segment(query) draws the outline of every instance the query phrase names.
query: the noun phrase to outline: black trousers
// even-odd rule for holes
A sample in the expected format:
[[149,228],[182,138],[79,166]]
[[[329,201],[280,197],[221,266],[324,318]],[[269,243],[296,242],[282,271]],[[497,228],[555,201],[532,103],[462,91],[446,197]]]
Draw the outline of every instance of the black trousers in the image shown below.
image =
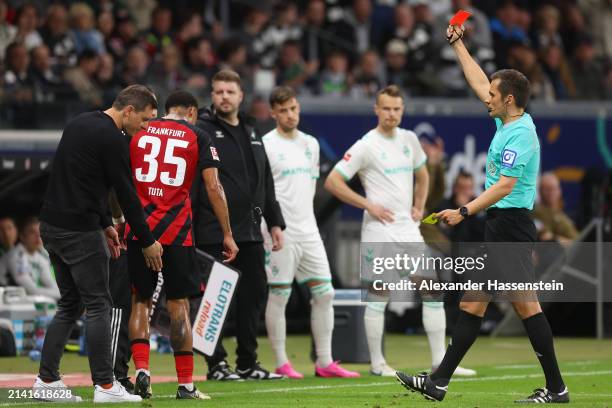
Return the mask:
[[115,379],[119,379],[128,378],[129,364],[131,357],[131,353],[129,335],[129,320],[131,312],[131,290],[127,262],[127,253],[123,250],[120,257],[116,260],[111,259],[109,266],[110,271],[109,278],[109,284],[113,305],[111,309],[111,349]]
[[111,349],[110,311],[112,302],[109,290],[109,260],[110,256],[105,237],[102,230],[86,232],[65,230],[42,222],[40,228],[42,240],[54,267],[56,280],[61,294],[56,313],[47,330],[43,347],[39,371],[40,378],[48,382],[60,380],[59,367],[64,348],[75,324],[85,308],[88,355],[93,384],[105,384],[113,382],[113,375]]
[[[265,255],[262,243],[238,243],[239,251],[235,261],[231,265],[241,272],[241,277],[230,308],[234,309],[236,318],[237,356],[236,366],[241,369],[251,368],[257,360],[257,335],[259,322],[265,307],[267,295],[267,279],[265,271]],[[213,356],[205,358],[210,369],[227,358],[227,353],[220,338]],[[219,244],[198,246],[202,250],[219,260],[223,260],[223,246]]]

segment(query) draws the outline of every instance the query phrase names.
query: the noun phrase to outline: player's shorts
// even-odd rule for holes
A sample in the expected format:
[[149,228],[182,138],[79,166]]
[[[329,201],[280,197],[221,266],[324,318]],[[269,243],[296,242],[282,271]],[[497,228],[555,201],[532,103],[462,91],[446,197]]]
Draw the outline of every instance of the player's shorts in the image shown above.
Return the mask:
[[535,270],[533,258],[533,251],[537,236],[536,228],[531,218],[529,210],[513,208],[511,209],[492,209],[487,211],[487,218],[485,226],[485,246],[487,255],[486,268],[486,280],[496,279],[505,283],[535,282]]
[[295,242],[286,242],[281,250],[277,251],[273,251],[268,247],[266,247],[266,271],[269,285],[291,285],[294,279],[301,284],[313,280],[331,282],[331,275],[327,255],[322,240],[317,241]]
[[[196,260],[195,246],[168,246],[164,245],[162,259],[163,264],[162,273],[164,281],[163,286],[167,299],[180,299],[199,296],[201,286],[200,275]],[[128,240],[127,244],[128,250],[128,268],[132,287],[142,298],[151,298],[157,285],[158,274],[147,267],[140,246],[136,241]]]

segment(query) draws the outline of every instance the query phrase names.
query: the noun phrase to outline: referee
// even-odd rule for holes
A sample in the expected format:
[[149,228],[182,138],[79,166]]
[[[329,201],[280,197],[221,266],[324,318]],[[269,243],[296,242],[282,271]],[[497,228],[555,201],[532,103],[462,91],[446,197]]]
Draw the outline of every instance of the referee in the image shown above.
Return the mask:
[[39,374],[32,389],[46,396],[51,389],[65,388],[59,373],[60,362],[65,345],[76,321],[86,308],[87,349],[94,388],[94,402],[137,402],[142,398],[127,393],[121,384],[114,380],[111,353],[110,309],[112,302],[109,290],[109,248],[114,257],[120,252],[118,235],[111,222],[107,202],[111,186],[116,192],[119,203],[142,246],[147,263],[155,270],[161,270],[162,247],[153,237],[146,223],[141,205],[134,188],[130,175],[128,141],[127,137],[146,127],[149,120],[155,116],[158,105],[154,96],[145,86],[133,85],[121,91],[110,109],[80,114],[66,125],[56,152],[41,214],[41,236],[52,261],[61,295],[57,312],[48,328],[43,346]]
[[[530,217],[536,194],[536,184],[540,161],[540,145],[532,117],[524,111],[530,96],[530,83],[523,74],[515,70],[501,70],[491,75],[491,82],[470,55],[462,41],[464,27],[448,26],[447,37],[455,52],[468,82],[481,101],[487,106],[490,117],[494,118],[497,129],[489,148],[487,158],[485,192],[459,209],[448,209],[438,213],[438,218],[452,226],[458,224],[471,215],[486,209],[485,241],[494,249],[504,242],[502,251],[509,251],[492,272],[499,274],[510,280],[522,275],[531,280],[535,279],[530,250],[536,240],[536,229]],[[466,293],[460,304],[461,311],[452,339],[441,364],[436,371],[429,375],[423,373],[412,377],[399,372],[395,375],[406,388],[419,392],[429,399],[441,401],[446,394],[452,373],[477,338],[482,320],[488,305],[488,301],[474,301],[473,294]],[[560,403],[569,402],[569,394],[561,376],[554,350],[552,331],[534,292],[526,292],[521,295],[531,301],[512,299],[512,305],[522,321],[535,353],[539,360],[546,378],[546,387],[537,389],[530,396],[515,402],[524,403]],[[516,251],[517,247],[524,249]]]

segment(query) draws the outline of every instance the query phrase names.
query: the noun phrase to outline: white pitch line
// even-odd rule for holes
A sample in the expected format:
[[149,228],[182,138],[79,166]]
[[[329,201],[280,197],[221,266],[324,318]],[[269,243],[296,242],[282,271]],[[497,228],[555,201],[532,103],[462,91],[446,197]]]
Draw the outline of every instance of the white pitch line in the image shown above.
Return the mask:
[[[283,388],[273,388],[244,391],[220,392],[208,392],[204,389],[200,390],[213,396],[218,395],[223,395],[273,393],[286,393],[303,391],[346,388],[352,388],[371,387],[397,385],[393,380],[386,382],[379,382],[360,384],[347,384],[325,385],[310,386]],[[463,382],[475,382],[494,381],[544,377],[541,372],[536,374],[513,375],[467,378],[459,378],[452,380],[452,383]],[[580,376],[603,375],[612,374],[612,370],[601,370],[603,371],[580,372],[563,372],[564,376]],[[155,396],[161,398],[175,398],[174,394]]]
[[[244,391],[220,392],[208,392],[204,389],[202,391],[213,396],[244,394],[275,393],[285,393],[301,391],[347,388],[354,388],[383,386],[396,385],[394,381],[378,382],[362,384],[345,384],[327,385],[309,386],[285,388],[275,388]],[[518,379],[543,377],[543,373],[536,374],[514,375],[468,378],[459,378],[452,381],[453,383],[462,382],[480,382]],[[563,374],[568,377],[573,376],[580,376],[603,375],[612,374],[612,370],[601,370],[603,371],[580,372],[564,372]],[[176,398],[176,394],[168,394],[164,395],[154,395],[154,399],[158,399]],[[10,406],[32,404],[32,401],[21,403],[0,403],[0,406]],[[572,395],[595,396],[612,396],[612,394],[594,394],[588,393],[580,394],[572,393]],[[469,392],[470,394],[479,392]]]
[[[494,366],[493,369],[516,369],[535,368],[539,368],[540,366],[536,364],[517,364],[515,365],[506,365]],[[592,365],[600,363],[600,362],[590,360],[586,361],[574,361],[561,364],[564,366],[581,366]]]

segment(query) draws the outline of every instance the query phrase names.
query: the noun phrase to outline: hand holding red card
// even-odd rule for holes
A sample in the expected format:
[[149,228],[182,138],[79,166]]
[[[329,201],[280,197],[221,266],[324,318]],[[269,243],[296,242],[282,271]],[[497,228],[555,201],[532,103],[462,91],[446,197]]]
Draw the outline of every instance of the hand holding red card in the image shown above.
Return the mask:
[[459,26],[463,25],[467,19],[471,16],[471,13],[467,11],[463,10],[459,10],[451,19],[449,23],[450,25],[454,25]]

